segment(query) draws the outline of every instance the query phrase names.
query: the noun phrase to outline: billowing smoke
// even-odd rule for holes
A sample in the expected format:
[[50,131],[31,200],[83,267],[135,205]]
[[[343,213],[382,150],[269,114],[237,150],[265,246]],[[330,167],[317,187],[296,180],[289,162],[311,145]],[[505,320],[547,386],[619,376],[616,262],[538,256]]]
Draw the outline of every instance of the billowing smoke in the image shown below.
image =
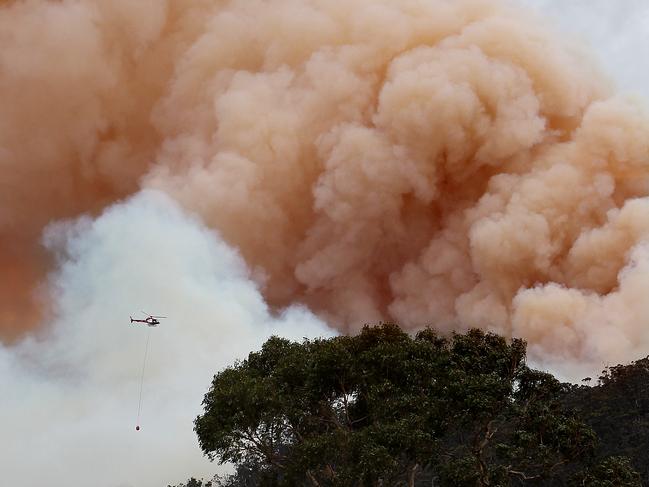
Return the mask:
[[[324,323],[342,332],[355,332],[362,323],[390,318],[413,330],[430,323],[445,332],[476,326],[528,340],[533,358],[571,376],[611,363],[633,359],[649,351],[649,302],[644,295],[649,286],[649,118],[641,100],[619,95],[583,43],[568,41],[539,17],[503,0],[172,0],[19,0],[0,2],[0,340],[0,378],[3,390],[13,391],[0,402],[0,429],[10,440],[2,451],[3,471],[31,486],[44,476],[83,485],[98,468],[95,451],[121,466],[104,485],[160,485],[211,470],[202,463],[190,427],[211,374],[277,332],[294,337],[330,333]],[[153,333],[148,408],[155,423],[134,437],[131,421],[145,330],[129,326],[127,316],[141,308],[172,317]],[[600,36],[594,41],[627,89],[643,85],[626,82],[642,68],[630,36]],[[600,32],[641,32],[647,7],[590,2],[586,8],[617,27]],[[564,28],[589,24],[578,1],[562,8]],[[27,471],[25,457],[43,469]],[[85,476],[77,483],[71,464]],[[69,451],[70,462],[52,453]],[[557,7],[554,0],[535,4]]]
[[[193,430],[193,419],[201,410],[201,401],[214,373],[259,346],[273,333],[298,340],[305,336],[328,336],[332,332],[308,311],[295,306],[273,317],[252,281],[240,256],[163,194],[147,191],[112,208],[96,219],[51,225],[46,232],[47,247],[63,262],[59,270],[51,277],[58,318],[45,330],[9,348],[0,347],[0,429],[3,439],[0,450],[3,484],[26,486],[160,487],[186,480],[190,475],[209,478],[220,469],[201,455]],[[168,316],[155,329],[129,322],[129,314],[140,314],[139,309]],[[147,333],[149,340],[138,432],[136,428]]]
[[644,323],[642,246],[648,232],[649,119],[636,101],[616,97],[583,50],[566,45],[536,17],[494,0],[383,2],[356,0],[344,3],[300,0],[207,2],[190,0],[169,2],[11,2],[2,8],[0,140],[3,184],[2,243],[3,331],[9,337],[30,321],[29,297],[50,310],[51,296],[33,291],[50,267],[38,239],[49,220],[95,211],[142,186],[163,190],[213,228],[242,253],[272,306],[280,308],[299,301],[343,331],[352,331],[364,322],[388,317],[412,329],[431,323],[445,330],[479,326],[528,339],[539,353],[618,360],[649,345]]

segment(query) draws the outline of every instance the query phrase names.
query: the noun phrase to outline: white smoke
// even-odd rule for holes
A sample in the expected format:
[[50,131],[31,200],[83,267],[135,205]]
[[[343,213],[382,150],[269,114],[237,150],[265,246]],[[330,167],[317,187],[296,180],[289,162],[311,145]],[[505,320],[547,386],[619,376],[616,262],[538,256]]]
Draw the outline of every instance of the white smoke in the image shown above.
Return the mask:
[[[46,230],[45,244],[61,258],[61,268],[50,279],[57,298],[56,319],[43,332],[9,348],[0,348],[0,429],[3,439],[0,449],[0,459],[3,481],[15,486],[161,486],[186,480],[190,475],[211,477],[218,468],[202,456],[192,429],[194,417],[200,412],[201,401],[214,373],[258,347],[272,333],[296,339],[331,334],[327,327],[302,308],[290,308],[280,316],[272,317],[240,256],[197,220],[183,213],[168,197],[148,190],[125,202],[113,206],[95,220],[83,218],[75,222],[54,224]],[[129,323],[129,315],[144,311],[168,316],[156,329]],[[140,432],[135,431],[143,353],[148,333],[150,340],[144,384]]]

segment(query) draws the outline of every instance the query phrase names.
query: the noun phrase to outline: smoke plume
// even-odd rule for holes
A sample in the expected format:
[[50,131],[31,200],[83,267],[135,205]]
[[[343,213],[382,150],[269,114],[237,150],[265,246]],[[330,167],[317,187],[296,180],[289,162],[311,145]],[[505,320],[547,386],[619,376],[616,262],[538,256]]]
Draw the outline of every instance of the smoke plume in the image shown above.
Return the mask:
[[[209,478],[222,468],[202,457],[192,427],[213,374],[262,344],[271,333],[294,339],[332,335],[326,326],[305,309],[293,306],[277,317],[271,315],[239,255],[193,217],[183,213],[171,199],[158,193],[145,191],[125,202],[115,205],[94,220],[88,218],[51,225],[46,230],[45,242],[62,266],[50,277],[57,318],[48,328],[10,347],[0,346],[0,429],[3,439],[0,450],[3,484],[26,486],[160,487],[185,481],[190,475]],[[141,318],[140,309],[168,316],[154,329],[128,320],[129,313]],[[144,353],[147,358],[143,379],[140,430],[135,432]]]
[[328,0],[222,1],[179,0],[172,2],[30,1],[5,3],[0,18],[0,180],[3,186],[0,218],[2,334],[10,339],[40,320],[33,309],[50,310],[52,296],[36,290],[51,267],[51,257],[40,245],[40,233],[49,221],[97,211],[142,187],[163,190],[235,246],[255,273],[267,300],[276,309],[302,302],[345,333],[370,320],[393,319],[412,329],[431,323],[444,330],[478,326],[527,339],[539,354],[617,360],[647,348],[645,285],[644,243],[648,232],[649,119],[637,101],[618,97],[583,49],[565,43],[535,16],[496,0],[426,1],[349,0],[344,6]]
[[[522,0],[556,16],[561,34],[537,14],[505,0],[60,0],[0,0],[0,389],[7,392],[0,400],[0,470],[8,484],[35,485],[161,486],[215,471],[200,454],[190,427],[212,374],[277,333],[293,338],[355,331],[364,323],[389,318],[412,330],[431,324],[445,333],[475,326],[528,340],[533,360],[573,379],[649,352],[649,116],[641,99],[618,94],[618,88],[646,90],[649,72],[641,62],[649,8],[641,2]],[[170,317],[152,332],[140,433],[133,431],[146,328],[128,324],[127,316],[142,309]],[[602,60],[614,79],[599,72]]]

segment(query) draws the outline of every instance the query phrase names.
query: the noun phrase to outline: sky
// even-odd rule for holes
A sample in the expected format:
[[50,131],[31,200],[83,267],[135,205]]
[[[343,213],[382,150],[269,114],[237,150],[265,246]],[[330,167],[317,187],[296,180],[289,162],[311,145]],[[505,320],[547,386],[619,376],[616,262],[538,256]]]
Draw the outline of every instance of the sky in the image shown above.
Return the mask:
[[[200,453],[192,426],[213,375],[275,334],[295,339],[356,331],[363,323],[394,318],[410,331],[434,321],[445,333],[472,325],[528,340],[532,363],[575,381],[607,365],[649,354],[648,305],[644,296],[649,280],[648,122],[640,97],[649,97],[648,32],[649,5],[642,1],[519,0],[551,19],[549,24],[484,0],[391,3],[353,0],[343,10],[337,2],[280,0],[275,4],[232,1],[222,8],[202,0],[122,2],[7,2],[0,11],[0,99],[0,210],[0,388],[6,392],[0,400],[0,470],[7,485],[41,486],[155,487],[222,471]],[[168,317],[155,329],[128,322],[143,311]],[[140,431],[135,432],[146,339],[150,339],[143,384]],[[423,161],[444,159],[433,169]]]
[[521,0],[520,3],[535,9],[547,17],[565,34],[571,36],[588,45],[595,53],[596,60],[603,66],[605,72],[610,76],[621,91],[640,95],[644,97],[649,97],[649,70],[643,60],[647,54],[646,46],[649,39],[649,5],[640,0],[627,0],[622,3],[603,0],[571,0],[563,2],[556,0]]

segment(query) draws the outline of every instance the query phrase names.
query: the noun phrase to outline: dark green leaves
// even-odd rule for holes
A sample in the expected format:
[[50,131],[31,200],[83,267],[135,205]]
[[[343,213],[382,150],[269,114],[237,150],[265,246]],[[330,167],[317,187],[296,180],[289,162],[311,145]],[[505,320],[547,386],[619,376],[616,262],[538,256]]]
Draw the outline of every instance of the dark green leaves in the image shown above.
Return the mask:
[[259,352],[252,352],[247,359],[217,374],[204,401],[205,412],[196,419],[195,427],[202,450],[213,459],[246,467],[258,485],[311,485],[318,486],[415,485],[417,478],[435,480],[437,485],[508,485],[551,478],[578,458],[588,458],[597,441],[592,430],[562,406],[561,398],[568,389],[550,375],[529,369],[525,364],[525,343],[476,330],[446,338],[426,329],[413,338],[393,324],[383,324],[373,327],[366,326],[358,336],[344,336],[293,343],[276,337],[269,339]]

